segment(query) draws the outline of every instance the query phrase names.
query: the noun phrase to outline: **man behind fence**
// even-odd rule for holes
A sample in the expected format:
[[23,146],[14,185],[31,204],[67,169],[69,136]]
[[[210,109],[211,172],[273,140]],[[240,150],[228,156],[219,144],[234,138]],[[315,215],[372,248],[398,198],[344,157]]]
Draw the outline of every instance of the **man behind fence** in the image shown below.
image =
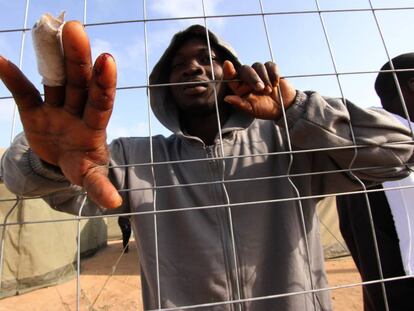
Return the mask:
[[[105,213],[142,213],[130,216],[140,258],[144,305],[146,309],[175,308],[205,304],[200,310],[331,310],[329,290],[310,291],[327,288],[323,256],[315,210],[316,198],[296,198],[359,189],[359,184],[346,171],[354,157],[353,141],[349,124],[351,118],[356,143],[365,146],[359,149],[352,167],[358,168],[382,166],[376,169],[358,169],[353,173],[368,184],[407,176],[404,163],[409,160],[413,148],[409,143],[395,144],[391,143],[411,141],[410,132],[384,111],[364,110],[348,102],[346,107],[342,100],[322,97],[316,93],[296,91],[286,79],[280,79],[276,65],[271,62],[242,66],[232,49],[212,33],[208,33],[211,52],[210,58],[206,29],[198,24],[175,35],[170,45],[154,68],[150,77],[151,106],[158,119],[175,134],[167,138],[160,136],[150,138],[119,138],[107,147],[105,129],[111,113],[115,96],[116,74],[115,60],[108,54],[100,55],[92,67],[89,42],[82,26],[75,22],[68,22],[63,29],[63,46],[65,58],[66,84],[62,87],[45,87],[45,100],[15,66],[4,58],[0,58],[0,76],[12,93],[18,106],[25,133],[17,137],[2,159],[2,174],[8,188],[22,196],[41,195],[54,209],[77,214],[83,200],[82,191],[87,190],[89,199],[81,215],[95,215]],[[151,163],[150,142],[152,147],[154,165],[117,166],[127,164]],[[157,85],[165,83],[181,83],[164,87]],[[291,158],[287,135],[294,154]],[[266,296],[289,294],[281,297]]]
[[130,222],[129,217],[125,216],[119,216],[117,222],[122,234],[122,239],[123,251],[126,253],[130,252],[129,251],[129,242],[131,235],[132,231]]
[[[393,278],[414,274],[414,252],[413,248],[414,228],[414,217],[413,208],[414,192],[413,188],[397,190],[368,192],[366,198],[365,194],[357,194],[337,197],[337,205],[341,231],[361,275],[363,281],[379,280],[383,278]],[[414,278],[397,280],[389,280],[384,282],[385,296],[381,283],[365,285],[363,289],[364,311],[401,310],[414,310]],[[406,116],[392,72],[384,72],[391,69],[391,64],[388,62],[380,69],[384,71],[378,74],[375,84],[375,88],[384,109],[395,114],[402,123],[407,125]],[[414,70],[396,72],[412,127],[414,118]],[[391,59],[395,70],[414,69],[414,53],[406,53]],[[384,182],[384,188],[414,187],[414,176],[412,174],[403,180],[396,182]],[[370,215],[366,201],[367,197],[370,203],[370,209],[375,229],[375,240],[371,230]],[[379,257],[381,264],[381,275],[374,243],[376,239],[378,247]],[[368,190],[378,190],[383,189],[382,185],[378,185]]]

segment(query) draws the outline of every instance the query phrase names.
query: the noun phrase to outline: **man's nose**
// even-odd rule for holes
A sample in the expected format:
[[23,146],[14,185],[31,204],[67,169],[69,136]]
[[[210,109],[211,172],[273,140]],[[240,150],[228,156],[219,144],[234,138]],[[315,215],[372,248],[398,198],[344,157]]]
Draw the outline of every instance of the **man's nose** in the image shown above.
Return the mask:
[[200,75],[204,73],[204,67],[195,60],[190,60],[187,65],[184,71],[183,70],[183,74],[185,77],[189,76]]

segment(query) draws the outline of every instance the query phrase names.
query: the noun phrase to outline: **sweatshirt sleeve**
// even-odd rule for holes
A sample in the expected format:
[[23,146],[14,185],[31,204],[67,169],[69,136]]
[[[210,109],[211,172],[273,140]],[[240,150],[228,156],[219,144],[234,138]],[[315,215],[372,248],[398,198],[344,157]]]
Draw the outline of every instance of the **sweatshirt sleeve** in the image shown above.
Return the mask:
[[[361,184],[353,175],[359,178],[368,185],[381,182],[385,180],[393,180],[403,178],[409,174],[409,169],[407,165],[412,157],[414,145],[410,130],[397,121],[392,115],[382,109],[366,109],[359,107],[348,101],[344,104],[341,99],[323,97],[314,92],[298,92],[296,101],[286,112],[287,124],[293,150],[309,150],[310,163],[309,172],[321,172],[314,175],[312,182],[313,193],[336,193],[340,191],[352,191],[361,188]],[[332,171],[341,171],[340,173],[328,173]],[[284,120],[278,120],[279,126]],[[353,174],[350,173],[349,168],[353,169]]]
[[[41,197],[54,209],[71,214],[78,215],[81,207],[83,205],[81,215],[84,216],[121,213],[127,210],[127,206],[122,206],[121,208],[108,210],[101,207],[88,200],[83,204],[85,198],[85,193],[82,187],[70,183],[61,172],[59,168],[44,162],[31,150],[24,134],[19,134],[4,154],[1,160],[0,176],[7,188],[18,196],[24,198],[37,197]],[[110,169],[109,177],[117,189],[123,184],[123,170],[116,170]],[[111,146],[111,155],[116,153],[116,156],[111,158],[110,167],[116,164],[116,158],[122,159],[122,144],[114,142]]]

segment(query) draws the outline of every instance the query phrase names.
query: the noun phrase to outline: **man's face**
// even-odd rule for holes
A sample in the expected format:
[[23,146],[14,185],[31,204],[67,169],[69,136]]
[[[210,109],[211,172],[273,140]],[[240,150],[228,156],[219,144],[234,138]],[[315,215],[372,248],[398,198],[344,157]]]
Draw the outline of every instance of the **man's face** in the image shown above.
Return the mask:
[[[208,113],[214,112],[215,107],[214,88],[214,83],[209,82],[212,78],[212,70],[210,62],[210,58],[208,48],[206,42],[198,38],[188,40],[183,43],[174,56],[171,63],[171,68],[169,78],[169,83],[196,82],[187,84],[170,86],[171,92],[177,104],[182,111],[202,115]],[[211,54],[213,65],[215,81],[222,79],[223,73],[222,61],[219,57],[216,51],[212,49]],[[225,86],[221,83],[217,83],[216,88],[219,104],[223,96]]]

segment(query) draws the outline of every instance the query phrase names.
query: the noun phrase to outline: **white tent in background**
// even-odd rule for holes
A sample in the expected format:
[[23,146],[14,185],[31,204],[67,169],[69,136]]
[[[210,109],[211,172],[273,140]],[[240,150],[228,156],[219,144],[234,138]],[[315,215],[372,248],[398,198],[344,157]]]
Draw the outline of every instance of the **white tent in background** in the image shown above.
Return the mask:
[[[78,224],[77,220],[69,221],[60,221],[58,220],[75,218],[71,215],[55,211],[40,199],[36,199],[16,201],[16,197],[6,189],[4,185],[0,183],[0,225],[5,223],[10,225],[0,227],[0,241],[3,251],[0,264],[1,269],[0,298],[18,294],[38,288],[52,285],[64,282],[76,275],[77,241],[77,232]],[[81,220],[81,256],[91,255],[99,249],[107,244],[107,225],[104,219]],[[27,222],[40,221],[50,221],[52,220],[56,222],[26,224]]]
[[320,233],[324,250],[324,255],[326,259],[349,255],[350,253],[342,236],[340,232],[338,216],[336,206],[336,200],[333,196],[331,197],[327,197],[323,199],[318,203],[317,207],[317,211],[319,219],[320,225]]

